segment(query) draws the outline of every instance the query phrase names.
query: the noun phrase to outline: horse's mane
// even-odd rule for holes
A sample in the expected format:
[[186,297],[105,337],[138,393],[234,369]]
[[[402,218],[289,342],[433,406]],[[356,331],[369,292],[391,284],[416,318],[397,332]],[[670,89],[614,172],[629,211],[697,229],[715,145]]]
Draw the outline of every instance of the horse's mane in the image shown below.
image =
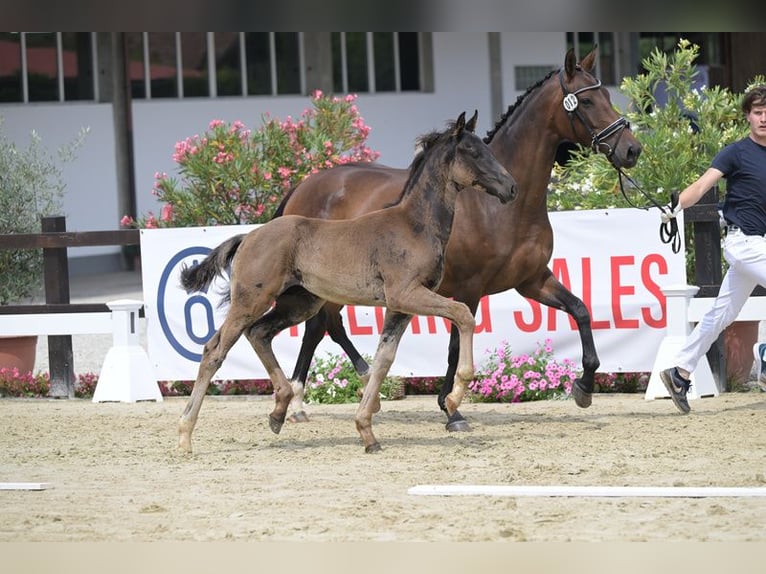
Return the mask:
[[296,183],[285,193],[280,203],[271,218],[271,219],[275,219],[282,216],[284,212],[285,207],[290,198],[295,191],[298,186],[298,183]]
[[558,73],[559,69],[554,69],[536,83],[528,88],[525,93],[521,94],[517,99],[515,103],[509,106],[505,112],[498,121],[493,129],[489,131],[483,139],[485,143],[489,144],[501,127],[505,124],[508,119],[530,93],[534,91],[550,78],[553,74]]
[[407,180],[404,185],[402,191],[396,200],[384,206],[389,207],[398,204],[409,191],[423,168],[427,154],[430,150],[449,138],[454,130],[456,122],[454,120],[447,123],[447,128],[442,131],[431,131],[416,138],[416,147],[419,150],[413,159],[409,167],[409,171]]

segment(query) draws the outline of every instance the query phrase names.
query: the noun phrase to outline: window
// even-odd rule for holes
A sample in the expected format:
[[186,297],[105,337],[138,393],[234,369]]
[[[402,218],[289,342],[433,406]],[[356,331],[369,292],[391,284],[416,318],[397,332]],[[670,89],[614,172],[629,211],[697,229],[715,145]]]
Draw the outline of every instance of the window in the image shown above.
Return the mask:
[[617,62],[615,46],[614,32],[567,32],[566,36],[567,40],[567,49],[574,48],[578,62],[585,56],[597,45],[599,58],[596,65],[595,76],[601,80],[602,84],[612,86],[617,85]]
[[0,33],[0,102],[40,102],[74,100],[91,100],[95,98],[94,57],[94,33],[50,32],[40,33],[22,32]]
[[[303,32],[125,32],[124,36],[130,91],[134,99],[300,94],[306,94],[306,63]],[[39,33],[23,32],[17,33],[1,32],[0,37],[0,102],[30,102],[98,100],[99,95],[98,58],[97,32],[53,32]],[[337,93],[418,91],[432,89],[432,62],[430,34],[411,32],[336,32],[327,34],[318,41],[332,59],[320,65],[320,71],[332,79],[334,89]],[[100,57],[110,58],[108,52]]]
[[333,74],[334,90],[341,93],[356,92],[393,92],[421,90],[421,51],[418,33],[391,32],[377,33],[363,33],[337,32],[332,34]]

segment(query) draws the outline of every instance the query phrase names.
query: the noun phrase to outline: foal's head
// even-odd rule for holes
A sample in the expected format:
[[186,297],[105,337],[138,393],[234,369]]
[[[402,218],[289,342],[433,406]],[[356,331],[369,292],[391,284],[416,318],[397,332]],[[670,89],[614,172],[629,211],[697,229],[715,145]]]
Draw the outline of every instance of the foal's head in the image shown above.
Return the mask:
[[517,183],[510,173],[499,163],[487,145],[475,133],[478,112],[474,113],[473,117],[466,122],[464,111],[444,132],[433,132],[420,137],[418,142],[422,150],[413,162],[412,172],[418,171],[418,163],[424,162],[427,155],[434,152],[437,146],[446,146],[445,150],[449,173],[449,180],[460,189],[467,187],[473,187],[499,198],[503,204],[515,199],[517,192]]

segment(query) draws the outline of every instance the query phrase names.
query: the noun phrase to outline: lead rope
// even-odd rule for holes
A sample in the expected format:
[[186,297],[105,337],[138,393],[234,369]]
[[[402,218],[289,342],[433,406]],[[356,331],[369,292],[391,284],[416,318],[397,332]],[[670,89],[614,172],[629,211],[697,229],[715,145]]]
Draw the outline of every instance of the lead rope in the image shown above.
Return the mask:
[[[628,204],[632,207],[639,209],[648,210],[650,207],[639,207],[632,203],[628,197],[623,184],[623,178],[627,179],[631,186],[638,190],[643,196],[649,200],[651,204],[662,212],[671,215],[678,204],[678,192],[672,192],[670,198],[670,209],[658,203],[649,195],[628,175],[621,168],[614,166],[619,175],[620,189],[623,196]],[[673,253],[678,253],[681,248],[681,240],[679,232],[678,223],[676,217],[672,217],[666,222],[661,222],[659,232],[661,241],[666,244],[670,244]]]

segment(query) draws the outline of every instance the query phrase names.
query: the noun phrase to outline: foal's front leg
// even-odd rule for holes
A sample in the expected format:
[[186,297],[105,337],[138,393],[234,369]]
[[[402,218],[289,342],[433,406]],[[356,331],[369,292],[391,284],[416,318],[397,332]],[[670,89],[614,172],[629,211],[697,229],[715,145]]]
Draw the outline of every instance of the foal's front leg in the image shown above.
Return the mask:
[[383,329],[370,371],[370,378],[364,388],[363,394],[355,416],[356,427],[361,437],[367,453],[379,452],[381,448],[372,431],[372,415],[380,410],[380,386],[387,375],[396,353],[399,342],[411,318],[410,315],[387,310],[384,321]]
[[445,406],[450,417],[456,412],[463,399],[469,384],[474,378],[473,343],[473,338],[475,327],[475,318],[466,304],[450,300],[450,309],[451,319],[459,331],[459,353],[452,391],[445,398]]

